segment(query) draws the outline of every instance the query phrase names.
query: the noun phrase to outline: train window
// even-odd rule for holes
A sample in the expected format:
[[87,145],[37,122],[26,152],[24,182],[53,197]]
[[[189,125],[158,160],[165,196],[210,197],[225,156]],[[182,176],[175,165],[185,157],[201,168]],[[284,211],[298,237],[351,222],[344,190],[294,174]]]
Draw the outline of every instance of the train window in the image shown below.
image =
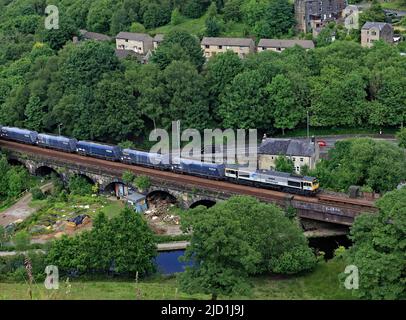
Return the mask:
[[232,175],[236,175],[236,171],[234,170],[226,170],[226,173]]
[[250,174],[249,173],[239,172],[239,177],[249,178],[250,176]]
[[301,183],[300,182],[288,180],[288,186],[296,187],[300,187],[301,185]]

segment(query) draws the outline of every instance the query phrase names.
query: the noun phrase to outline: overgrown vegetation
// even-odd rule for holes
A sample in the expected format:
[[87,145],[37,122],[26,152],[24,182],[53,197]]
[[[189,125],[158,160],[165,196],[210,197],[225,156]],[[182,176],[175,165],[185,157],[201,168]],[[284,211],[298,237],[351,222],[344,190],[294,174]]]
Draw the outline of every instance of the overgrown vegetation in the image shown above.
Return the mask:
[[8,205],[25,191],[35,184],[25,167],[19,166],[11,166],[8,162],[6,157],[0,153],[0,209]]
[[405,188],[388,193],[381,199],[377,201],[378,213],[374,214],[365,213],[357,217],[351,229],[351,238],[354,244],[344,256],[345,260],[348,265],[355,265],[359,270],[359,289],[354,291],[355,296],[365,299],[406,299],[406,267],[405,260],[406,218],[406,188]]
[[185,253],[185,258],[193,262],[193,266],[187,267],[185,272],[179,275],[181,286],[187,293],[201,293],[210,294],[214,300],[220,295],[246,294],[249,290],[248,278],[250,275],[270,273],[285,274],[294,274],[310,270],[315,266],[316,258],[312,251],[308,246],[307,240],[297,225],[286,217],[282,211],[277,206],[264,204],[251,197],[237,196],[216,205],[208,209],[200,206],[187,212],[182,218],[182,230],[187,231],[193,230],[191,239]]
[[377,141],[366,138],[357,138],[337,142],[334,148],[329,151],[329,160],[323,160],[317,164],[316,169],[311,171],[310,174],[318,177],[323,188],[330,188],[339,191],[347,191],[349,186],[356,185],[368,187],[372,190],[378,192],[383,192],[393,190],[401,181],[406,179],[406,158],[404,150],[397,146],[385,141]]
[[156,245],[152,232],[143,218],[130,209],[125,209],[117,216],[109,219],[102,213],[98,214],[93,223],[93,227],[91,231],[84,232],[71,238],[64,236],[59,240],[53,242],[47,256],[47,261],[52,264],[57,265],[61,272],[65,272],[97,273],[106,274],[109,272],[134,276],[138,273],[142,275],[148,274],[154,271],[154,266],[153,259],[156,254]]
[[[307,51],[296,47],[279,54],[268,52],[253,55],[242,61],[231,54],[218,55],[205,65],[198,39],[182,29],[171,28],[152,58],[152,63],[143,66],[134,60],[118,61],[112,44],[88,41],[74,45],[70,43],[71,33],[62,26],[52,41],[41,36],[43,1],[32,3],[21,0],[10,3],[3,13],[5,18],[0,26],[0,34],[7,38],[0,47],[0,123],[57,133],[59,123],[64,123],[63,134],[82,139],[89,139],[116,143],[124,141],[140,144],[154,127],[167,128],[173,120],[182,120],[182,127],[207,128],[255,128],[273,135],[305,125],[308,110],[312,127],[367,127],[400,126],[405,120],[405,82],[406,58],[399,54],[403,47],[378,43],[370,50],[350,41],[336,41],[331,45]],[[164,13],[170,18],[173,4],[168,2],[128,0],[123,1],[99,0],[91,3],[71,3],[60,1],[62,18],[69,17],[77,29],[86,27],[91,31],[125,30],[134,21],[142,21],[154,12],[154,20]],[[277,28],[290,29],[267,15],[280,10],[272,6],[287,6],[284,1],[231,0],[206,13],[206,18],[220,19],[219,15],[227,16],[227,21],[244,21],[254,32],[280,35]],[[192,1],[175,4],[182,15],[201,16],[209,5],[209,1],[201,6]],[[35,29],[25,28],[32,21],[38,21]],[[14,24],[10,22],[19,20],[22,24]],[[56,43],[67,43],[64,47]]]

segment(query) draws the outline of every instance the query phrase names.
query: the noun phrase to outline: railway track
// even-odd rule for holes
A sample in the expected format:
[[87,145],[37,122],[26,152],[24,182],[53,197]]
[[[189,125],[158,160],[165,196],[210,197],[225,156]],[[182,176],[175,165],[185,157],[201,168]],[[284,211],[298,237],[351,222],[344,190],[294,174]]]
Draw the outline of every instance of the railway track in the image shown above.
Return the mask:
[[374,202],[360,199],[352,199],[320,194],[315,197],[309,197],[271,190],[209,179],[148,168],[103,160],[54,150],[41,148],[36,146],[22,144],[0,139],[0,147],[8,150],[31,154],[35,156],[42,156],[60,161],[77,165],[78,164],[100,169],[120,176],[123,172],[128,170],[137,175],[146,175],[156,179],[194,187],[205,188],[219,192],[226,192],[236,194],[249,195],[267,201],[274,201],[282,203],[288,200],[293,200],[308,203],[318,204],[340,208],[349,210],[353,209],[360,212],[365,211],[372,211],[376,210]]

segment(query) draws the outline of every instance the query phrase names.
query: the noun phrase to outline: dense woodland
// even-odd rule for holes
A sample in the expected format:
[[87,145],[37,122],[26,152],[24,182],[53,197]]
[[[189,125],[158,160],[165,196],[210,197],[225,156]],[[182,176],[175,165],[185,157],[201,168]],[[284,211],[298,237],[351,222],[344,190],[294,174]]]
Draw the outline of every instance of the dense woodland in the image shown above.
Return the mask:
[[[114,43],[83,42],[72,45],[71,38],[81,28],[113,34],[127,26],[111,31],[117,13],[135,14],[130,20],[145,23],[146,9],[154,5],[155,1],[79,1],[74,5],[67,5],[68,1],[61,1],[60,30],[46,31],[43,26],[45,0],[16,0],[9,4],[3,0],[0,30],[0,123],[50,132],[58,132],[58,126],[61,122],[63,134],[83,139],[92,139],[114,143],[146,136],[153,127],[168,127],[171,121],[181,119],[183,128],[255,128],[271,134],[304,125],[306,111],[310,111],[311,125],[329,127],[399,126],[406,120],[406,57],[400,55],[405,45],[391,46],[379,43],[372,49],[365,49],[353,41],[339,41],[307,52],[297,47],[279,54],[267,52],[253,55],[242,61],[231,53],[217,56],[206,63],[201,51],[198,38],[176,28],[168,34],[148,65],[141,65],[135,60],[120,60],[114,55]],[[195,16],[188,11],[196,1],[168,2],[168,11],[175,6],[185,15]],[[114,11],[111,2],[126,9]],[[207,3],[198,10],[200,15],[207,8]],[[108,23],[100,18],[105,15]],[[251,21],[263,21],[254,17]]]

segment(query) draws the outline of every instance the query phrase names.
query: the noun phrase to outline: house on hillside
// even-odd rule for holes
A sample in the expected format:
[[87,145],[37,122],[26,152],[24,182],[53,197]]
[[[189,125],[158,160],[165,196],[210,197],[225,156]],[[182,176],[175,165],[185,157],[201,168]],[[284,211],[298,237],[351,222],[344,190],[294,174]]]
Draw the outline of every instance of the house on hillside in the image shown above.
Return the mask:
[[154,38],[153,39],[153,49],[156,50],[159,45],[160,45],[164,38],[164,35],[162,34],[156,34]]
[[287,48],[289,48],[293,47],[297,45],[307,50],[309,49],[313,49],[314,48],[314,44],[312,40],[294,40],[272,39],[261,39],[258,44],[257,49],[258,53],[259,52],[267,50],[278,52],[281,52]]
[[377,41],[382,40],[388,43],[393,43],[393,39],[394,31],[392,25],[388,23],[382,22],[366,22],[363,26],[361,30],[361,46],[366,47],[372,47],[374,42]]
[[281,139],[269,138],[263,140],[258,151],[258,165],[259,169],[270,170],[274,170],[276,165],[275,164],[276,159],[280,156],[284,156],[292,160],[294,164],[294,171],[299,174],[303,166],[307,165],[310,169],[314,169],[316,164],[319,160],[320,154],[318,143],[304,139]]
[[295,16],[298,31],[306,33],[312,32],[315,37],[327,23],[331,21],[335,21],[342,17],[342,11],[346,8],[347,4],[347,0],[295,0],[294,6]]
[[116,49],[121,50],[131,50],[138,54],[145,55],[149,52],[153,50],[153,38],[147,34],[139,33],[124,32],[120,32],[116,37]]
[[210,37],[204,37],[201,42],[201,47],[204,53],[204,55],[207,59],[216,55],[220,53],[224,53],[229,50],[237,54],[240,58],[244,58],[249,54],[255,52],[255,43],[253,39],[247,38],[232,38]]

